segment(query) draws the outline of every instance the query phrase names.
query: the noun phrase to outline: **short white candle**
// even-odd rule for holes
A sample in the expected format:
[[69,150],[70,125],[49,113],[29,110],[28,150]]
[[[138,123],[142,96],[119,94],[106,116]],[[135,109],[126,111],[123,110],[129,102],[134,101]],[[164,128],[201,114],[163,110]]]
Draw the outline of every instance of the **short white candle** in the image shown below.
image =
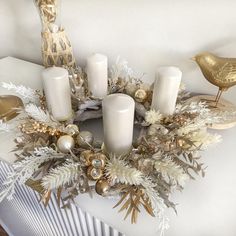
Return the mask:
[[88,84],[88,88],[94,97],[101,98],[105,97],[107,95],[108,83],[108,60],[106,56],[101,54],[95,54],[87,58],[87,70]]
[[71,90],[70,88],[68,72],[66,69],[59,67],[51,67],[46,69],[42,71],[43,85],[45,94],[48,108],[50,112],[55,119],[59,121],[64,121],[69,119],[72,115],[71,94]]
[[127,153],[131,150],[132,146],[133,135],[134,115],[135,103],[132,97],[124,94],[113,94],[104,98],[102,103],[103,115],[104,139],[105,148],[108,153],[113,153],[119,156]]
[[156,110],[159,110],[162,114],[166,115],[170,115],[174,113],[180,84],[181,82],[182,73],[179,68],[175,67],[161,67],[157,70],[156,75],[156,77],[154,85],[154,88],[151,107]]

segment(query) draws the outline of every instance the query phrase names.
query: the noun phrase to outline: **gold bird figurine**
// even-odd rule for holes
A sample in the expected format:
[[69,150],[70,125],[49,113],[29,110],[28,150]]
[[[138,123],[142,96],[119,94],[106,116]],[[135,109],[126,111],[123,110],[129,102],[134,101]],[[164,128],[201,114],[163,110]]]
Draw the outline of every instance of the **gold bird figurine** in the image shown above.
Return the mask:
[[219,57],[211,53],[207,52],[205,52],[198,54],[192,58],[199,66],[205,78],[211,83],[219,88],[215,101],[217,106],[223,91],[225,91],[236,84],[236,58],[227,58]]

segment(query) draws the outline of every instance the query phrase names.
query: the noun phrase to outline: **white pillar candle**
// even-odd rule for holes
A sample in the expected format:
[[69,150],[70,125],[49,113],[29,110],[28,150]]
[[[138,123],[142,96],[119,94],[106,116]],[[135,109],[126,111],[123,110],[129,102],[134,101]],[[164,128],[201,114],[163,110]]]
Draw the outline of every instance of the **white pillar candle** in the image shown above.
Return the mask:
[[87,58],[87,70],[88,84],[88,88],[94,97],[101,98],[105,97],[107,95],[108,83],[108,60],[106,56],[101,54],[95,54]]
[[59,121],[63,121],[67,120],[72,117],[71,93],[68,72],[66,69],[59,67],[51,67],[46,69],[42,71],[43,85],[45,94],[48,108],[50,112],[55,119]]
[[154,88],[151,107],[156,110],[159,110],[162,114],[166,115],[170,115],[174,113],[180,84],[181,82],[182,73],[179,68],[175,67],[161,67],[157,70],[156,75],[156,77],[154,85]]
[[102,103],[103,115],[104,139],[105,148],[107,152],[117,154],[115,155],[120,155],[128,153],[132,147],[133,134],[134,116],[135,103],[132,97],[124,94],[113,94],[104,98]]

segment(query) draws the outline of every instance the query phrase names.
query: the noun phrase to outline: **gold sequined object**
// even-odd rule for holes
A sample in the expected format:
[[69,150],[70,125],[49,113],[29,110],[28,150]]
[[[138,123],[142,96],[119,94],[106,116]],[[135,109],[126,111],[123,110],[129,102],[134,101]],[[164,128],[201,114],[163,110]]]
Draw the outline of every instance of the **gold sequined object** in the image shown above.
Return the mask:
[[100,153],[94,153],[94,152],[90,150],[86,150],[80,153],[80,161],[83,166],[87,167],[87,176],[92,180],[96,180],[102,177],[104,168],[105,168],[106,157],[104,154]]
[[208,52],[204,52],[199,54],[192,58],[199,66],[205,78],[212,84],[218,87],[219,89],[215,100],[217,104],[222,94],[222,92],[227,90],[231,87],[235,85],[236,85],[236,58],[227,58],[219,57],[211,53]]

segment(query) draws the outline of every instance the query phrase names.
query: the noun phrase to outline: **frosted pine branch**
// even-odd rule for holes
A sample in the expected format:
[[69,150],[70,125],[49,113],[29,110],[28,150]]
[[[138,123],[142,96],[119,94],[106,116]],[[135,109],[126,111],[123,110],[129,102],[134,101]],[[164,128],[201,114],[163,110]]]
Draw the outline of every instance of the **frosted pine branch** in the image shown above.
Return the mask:
[[18,182],[20,185],[25,183],[39,168],[39,166],[43,163],[56,158],[62,158],[65,156],[62,154],[58,153],[54,150],[50,148],[46,147],[42,147],[35,150],[32,154],[21,161],[17,162],[13,165],[13,169],[14,171],[8,174],[7,178],[2,185],[6,187],[0,192],[0,202],[6,197],[10,200],[15,192],[15,184]]
[[50,126],[54,127],[58,125],[56,121],[52,120],[52,119],[50,115],[46,110],[46,112],[39,107],[31,103],[27,105],[26,104],[25,110],[28,115],[37,121],[44,123]]
[[181,186],[185,186],[184,185],[187,180],[189,180],[189,176],[185,173],[182,167],[181,167],[171,160],[171,158],[166,158],[166,159],[158,161],[156,161],[154,166],[157,171],[161,173],[164,178],[168,178]]
[[1,85],[2,87],[8,89],[6,90],[11,90],[18,94],[26,102],[30,102],[37,103],[38,101],[38,97],[35,90],[31,88],[23,86],[24,85],[16,85],[12,83],[2,82]]
[[141,183],[144,188],[144,194],[148,197],[151,202],[151,203],[153,210],[154,214],[157,216],[163,215],[166,208],[166,204],[165,206],[164,201],[159,195],[158,192],[154,189],[156,185],[148,178],[147,177],[143,179],[142,183]]
[[49,190],[56,189],[61,186],[63,186],[77,179],[79,174],[79,165],[78,163],[68,162],[63,165],[51,170],[48,175],[44,176],[42,180],[42,185],[44,188]]
[[118,158],[112,157],[108,163],[106,167],[106,174],[112,181],[116,183],[120,183],[134,185],[139,185],[141,184],[143,180],[143,176],[142,172],[138,171],[136,168],[132,168],[128,166],[124,160]]
[[166,207],[163,200],[158,194],[156,190],[154,189],[156,185],[148,178],[144,176],[142,172],[134,168],[129,167],[125,161],[119,158],[112,157],[106,167],[106,174],[109,179],[116,183],[119,183],[133,185],[139,185],[143,186],[144,190],[144,194],[148,197],[151,202],[152,207],[155,215],[162,213],[164,213],[164,211]]

